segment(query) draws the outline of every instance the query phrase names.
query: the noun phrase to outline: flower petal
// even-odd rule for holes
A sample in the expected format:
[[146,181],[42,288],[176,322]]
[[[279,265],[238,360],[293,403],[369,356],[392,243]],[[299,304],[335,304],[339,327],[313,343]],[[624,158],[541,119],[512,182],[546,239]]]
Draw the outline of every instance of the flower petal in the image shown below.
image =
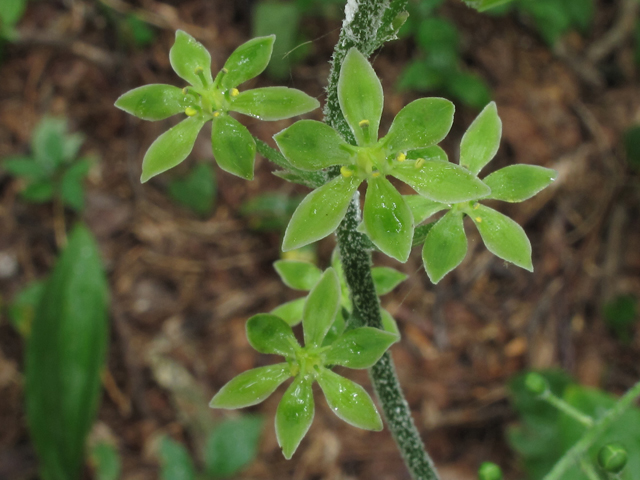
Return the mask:
[[457,267],[463,260],[467,252],[467,239],[464,231],[463,222],[463,216],[462,212],[453,212],[449,211],[430,229],[425,241],[422,254],[426,271],[431,281],[436,284],[448,273]]
[[212,131],[212,146],[213,154],[217,163],[223,170],[240,177],[248,180],[252,180],[254,175],[254,165],[256,150],[255,140],[246,127],[229,115],[222,114],[213,118]]
[[288,357],[294,357],[299,345],[290,326],[281,318],[271,314],[259,314],[252,317],[247,321],[246,328],[246,332],[249,343],[254,349],[260,353],[269,354],[276,354]]
[[278,364],[255,368],[242,373],[234,378],[222,387],[220,391],[214,396],[209,405],[212,408],[236,409],[255,405],[262,402],[276,390],[278,386],[291,376],[290,367],[288,363],[280,363]]
[[339,279],[334,269],[330,267],[325,272],[309,294],[303,310],[303,327],[305,346],[320,346],[334,321],[340,304],[341,294]]
[[493,159],[498,150],[502,133],[502,122],[498,115],[496,103],[492,101],[484,108],[465,133],[462,139],[460,149],[460,165],[467,168],[472,172],[477,175],[486,164]]
[[312,388],[312,380],[299,376],[288,388],[278,406],[275,419],[276,433],[277,440],[282,449],[286,459],[290,459],[297,449],[300,443],[308,431],[313,421],[315,410]]
[[236,48],[228,58],[224,66],[223,75],[221,83],[225,89],[231,89],[258,75],[264,71],[270,60],[276,35],[270,35],[263,37],[257,37],[248,41]]
[[204,86],[200,77],[196,72],[196,69],[202,69],[202,73],[210,86],[213,82],[211,68],[211,57],[207,49],[199,42],[189,34],[181,30],[177,30],[175,36],[175,41],[170,51],[169,56],[171,65],[176,74],[194,86],[200,87]]
[[170,85],[158,84],[152,84],[139,87],[129,91],[119,97],[115,103],[116,107],[130,114],[142,119],[153,121],[161,120],[182,112],[191,104],[190,99],[178,88]]
[[314,98],[299,90],[291,88],[277,86],[252,89],[241,93],[237,96],[232,98],[231,110],[260,119],[264,121],[271,121],[289,118],[306,113],[319,107],[319,102]]

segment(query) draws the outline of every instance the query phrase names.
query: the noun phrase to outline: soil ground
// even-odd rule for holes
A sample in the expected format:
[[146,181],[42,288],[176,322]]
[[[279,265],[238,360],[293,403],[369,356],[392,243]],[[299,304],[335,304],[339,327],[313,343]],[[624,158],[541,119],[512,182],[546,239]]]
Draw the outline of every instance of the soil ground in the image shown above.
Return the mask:
[[[570,33],[551,51],[524,18],[481,16],[452,0],[441,11],[458,25],[462,37],[465,65],[488,81],[504,124],[503,143],[491,170],[517,162],[556,168],[560,176],[550,189],[523,204],[497,206],[525,227],[533,246],[534,274],[509,266],[485,250],[475,229],[469,228],[470,251],[461,267],[434,288],[426,277],[417,248],[404,266],[374,254],[375,264],[392,265],[411,276],[381,302],[397,319],[404,338],[392,351],[412,411],[444,479],[470,480],[482,460],[500,462],[511,479],[520,476],[516,459],[505,442],[505,429],[517,419],[509,404],[507,381],[525,368],[563,367],[581,383],[619,394],[640,378],[640,333],[636,327],[630,344],[622,344],[603,323],[602,304],[618,295],[640,293],[640,209],[639,176],[628,168],[621,145],[623,131],[640,120],[640,89],[630,33],[623,22],[628,1],[599,0],[595,24],[587,37]],[[202,426],[234,413],[211,411],[205,405],[215,391],[239,372],[274,361],[251,350],[244,335],[245,319],[296,297],[296,293],[281,284],[271,265],[279,256],[280,234],[259,232],[237,211],[246,201],[266,191],[302,195],[306,190],[273,177],[267,160],[258,159],[256,181],[248,182],[218,171],[217,207],[211,218],[201,219],[171,202],[165,190],[170,173],[141,186],[138,180],[144,150],[177,119],[153,123],[136,120],[113,107],[114,100],[127,90],[148,83],[182,84],[171,70],[167,56],[177,27],[192,33],[211,50],[215,70],[236,46],[249,39],[252,1],[103,1],[119,10],[140,9],[155,26],[157,39],[147,47],[132,50],[120,42],[100,3],[84,0],[31,2],[19,27],[23,40],[6,46],[0,69],[0,158],[28,152],[31,131],[45,113],[68,117],[72,130],[86,134],[83,152],[100,158],[87,180],[87,207],[81,216],[99,240],[111,287],[111,341],[103,400],[94,434],[114,440],[123,458],[123,480],[157,479],[159,467],[153,453],[156,435],[166,432],[196,451],[202,439]],[[354,429],[336,418],[318,396],[316,421],[292,462],[283,460],[271,423],[280,394],[251,409],[268,419],[257,460],[241,476],[247,479],[409,479],[388,432],[372,433]],[[56,218],[50,205],[30,205],[19,199],[20,183],[0,172],[0,290],[5,304],[28,282],[44,277],[56,259],[55,222],[75,222],[72,211]],[[0,480],[38,479],[36,459],[25,422],[22,373],[24,342],[4,318],[0,322]],[[312,41],[310,56],[292,68],[288,84],[323,100],[328,63],[342,20],[312,17],[304,19],[303,30]],[[402,106],[419,95],[394,90],[398,75],[415,50],[411,38],[387,44],[373,61],[386,92],[383,131]],[[458,105],[454,127],[443,146],[454,160],[459,139],[477,112]],[[267,140],[291,122],[264,123],[243,119],[254,135]],[[210,145],[204,134],[180,174],[196,161],[211,161]],[[319,265],[326,267],[335,241],[329,237],[318,246]],[[604,41],[612,31],[622,34],[611,46]],[[369,386],[365,371],[349,376]],[[263,75],[250,86],[273,84]],[[321,120],[320,110],[309,115]]]

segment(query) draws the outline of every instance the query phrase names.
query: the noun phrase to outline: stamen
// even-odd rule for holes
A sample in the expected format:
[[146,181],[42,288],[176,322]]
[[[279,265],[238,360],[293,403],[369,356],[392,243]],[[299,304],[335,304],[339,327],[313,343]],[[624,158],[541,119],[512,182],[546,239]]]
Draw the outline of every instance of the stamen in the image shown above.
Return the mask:
[[215,111],[213,114],[213,117],[217,117],[220,116],[220,112],[219,111]]
[[352,176],[354,172],[353,171],[348,169],[346,166],[342,166],[340,170],[340,174],[341,173],[343,177],[348,178]]
[[194,107],[190,106],[186,108],[184,113],[188,116],[191,117],[195,116],[198,112]]
[[369,120],[365,119],[364,119],[360,121],[358,125],[363,129],[369,126],[370,124]]
[[424,164],[425,163],[425,159],[423,158],[418,158],[415,163],[414,166],[416,169],[420,169]]
[[234,97],[238,96],[240,92],[239,91],[237,88],[232,88],[230,92],[230,94],[233,98]]
[[406,159],[406,154],[404,153],[399,153],[396,158],[396,160],[400,162],[404,162]]
[[199,66],[194,69],[194,72],[199,78],[204,87],[208,87],[208,83],[207,80],[204,75],[204,71],[203,67]]
[[378,171],[374,172],[372,174],[373,179],[374,178],[376,178],[380,176],[380,172]]
[[477,217],[475,218],[476,222],[480,223],[482,222],[482,218],[481,217]]

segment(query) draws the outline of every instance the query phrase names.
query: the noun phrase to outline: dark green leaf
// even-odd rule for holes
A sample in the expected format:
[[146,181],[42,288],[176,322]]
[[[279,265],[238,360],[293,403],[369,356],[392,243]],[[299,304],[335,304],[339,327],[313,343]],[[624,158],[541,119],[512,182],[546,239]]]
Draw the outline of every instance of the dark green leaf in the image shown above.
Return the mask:
[[27,0],[0,0],[0,33],[6,28],[11,28],[17,24],[24,14],[26,8]]
[[[171,66],[177,75],[195,87],[211,86],[213,82],[211,70],[211,56],[205,47],[189,34],[182,30],[177,30],[175,36],[175,41],[170,51],[169,55]],[[203,85],[202,80],[196,71],[201,70],[201,74],[205,79],[207,84]]]
[[160,476],[161,480],[196,480],[196,472],[195,467],[188,451],[184,446],[165,436],[161,439],[160,448],[158,454],[160,459],[161,467]]
[[436,222],[435,221],[416,227],[414,231],[413,246],[423,245],[429,232]]
[[116,447],[106,442],[100,442],[91,449],[91,462],[94,466],[96,480],[119,480],[121,473],[121,463],[119,454]]
[[264,121],[271,121],[289,118],[306,113],[319,107],[320,105],[316,99],[299,90],[285,87],[265,87],[246,91],[233,98],[230,110],[246,114]]
[[255,405],[262,402],[274,392],[278,387],[281,384],[291,376],[290,366],[286,363],[280,363],[278,364],[255,368],[242,373],[234,378],[222,387],[212,399],[209,406],[213,408],[236,409]]
[[395,287],[408,278],[409,276],[393,268],[387,267],[373,267],[371,271],[377,295],[381,296],[391,292]]
[[32,180],[39,180],[47,177],[47,172],[42,165],[38,163],[31,158],[27,157],[13,157],[5,159],[2,163],[2,168],[11,175],[18,177],[23,177]]
[[45,286],[45,281],[34,281],[19,292],[9,306],[8,311],[8,315],[12,325],[24,338],[28,338],[30,334],[32,325],[38,306],[43,294]]
[[354,369],[363,369],[368,368],[374,365],[391,345],[400,339],[397,335],[371,327],[361,327],[346,332],[334,342],[326,353],[325,362],[330,365],[340,365]]
[[412,244],[413,228],[413,219],[411,211],[403,197],[385,177],[380,177],[368,179],[368,186],[364,206],[364,224],[367,235],[376,246],[384,253],[401,262],[406,262],[409,256]]
[[154,176],[164,172],[174,167],[184,161],[191,152],[197,137],[207,119],[201,116],[195,116],[185,119],[157,138],[148,149],[143,159],[142,168],[141,182],[144,183]]
[[354,134],[359,146],[369,145],[378,141],[378,130],[383,107],[383,93],[381,83],[372,67],[365,57],[354,47],[349,50],[343,62],[337,87],[340,106],[345,118]]
[[254,165],[256,150],[255,140],[246,127],[229,115],[223,114],[213,118],[212,133],[212,144],[213,154],[219,167],[228,172],[248,180],[252,180],[254,175]]
[[184,94],[182,89],[170,85],[158,84],[152,84],[143,86],[133,89],[119,97],[115,103],[115,106],[128,113],[142,119],[153,121],[161,120],[185,111],[193,102],[193,97]]
[[215,172],[210,165],[203,163],[199,163],[183,178],[172,180],[168,187],[169,194],[176,202],[190,209],[198,215],[205,216],[212,212],[215,200],[216,190]]
[[451,211],[446,214],[432,227],[427,235],[424,245],[423,252],[423,259],[426,271],[431,281],[436,284],[448,273],[459,265],[467,254],[467,239],[464,231],[463,222],[463,214],[460,212],[453,212]]
[[25,189],[20,192],[22,197],[26,200],[35,203],[42,203],[50,201],[53,197],[54,193],[54,185],[49,179],[28,184]]
[[436,89],[441,87],[444,81],[445,77],[440,69],[434,67],[421,59],[411,61],[405,66],[398,81],[397,86],[398,90],[415,90],[419,92],[424,92]]
[[275,315],[267,314],[259,314],[252,317],[247,321],[246,328],[247,338],[251,346],[258,352],[268,354],[278,354],[287,357],[294,357],[299,346],[291,328],[285,321]]
[[[636,125],[628,129],[624,134],[624,144],[626,152],[626,156],[628,161],[631,166],[637,169],[640,169],[640,125]],[[640,24],[638,24],[638,55],[640,55]],[[5,169],[6,167],[7,160],[5,161]]]
[[259,443],[264,423],[262,417],[250,415],[245,415],[241,417],[224,421],[218,425],[208,438],[205,448],[205,457],[206,471],[208,475],[215,478],[222,477],[230,477],[236,474],[251,463],[257,456]]
[[512,165],[501,169],[491,174],[482,180],[484,183],[492,189],[489,198],[510,202],[520,202],[529,199],[548,186],[556,178],[557,174],[554,170],[534,165]]
[[452,96],[458,99],[465,105],[478,109],[484,108],[491,100],[491,93],[485,81],[477,75],[462,71],[456,71],[448,76],[445,85],[445,90]]
[[278,406],[275,419],[276,433],[277,440],[282,449],[286,459],[290,459],[293,455],[309,429],[313,420],[315,411],[315,407],[311,385],[311,380],[301,376],[299,376],[288,388]]
[[46,285],[33,322],[26,355],[26,408],[31,437],[39,457],[43,477],[48,479],[71,480],[79,478],[85,450],[85,438],[93,424],[100,396],[100,374],[104,366],[108,335],[107,313],[108,289],[97,246],[87,228],[77,226],[71,233],[67,244]]
[[281,260],[274,262],[274,267],[277,272],[284,283],[291,288],[299,290],[309,291],[314,287],[322,275],[322,271],[318,267],[311,263],[307,262],[292,260]]
[[224,66],[227,72],[223,73],[222,82],[222,86],[227,89],[233,88],[262,73],[267,66],[271,57],[275,39],[275,35],[268,35],[270,36],[257,37],[250,40],[239,46],[229,57]]
[[61,164],[64,159],[64,140],[67,128],[67,121],[61,118],[44,117],[36,127],[32,135],[32,139],[31,144],[35,159],[42,167],[46,171],[50,174]]
[[84,206],[84,193],[83,182],[91,167],[92,163],[90,159],[83,159],[71,165],[65,172],[62,177],[60,185],[60,194],[64,204],[78,212],[83,210]]
[[334,269],[330,267],[327,269],[308,295],[303,311],[303,327],[305,347],[320,346],[334,321],[339,307],[341,290],[338,277]]
[[386,309],[381,309],[381,316],[382,324],[384,331],[388,332],[394,335],[399,339],[400,337],[400,332],[396,321],[390,313]]

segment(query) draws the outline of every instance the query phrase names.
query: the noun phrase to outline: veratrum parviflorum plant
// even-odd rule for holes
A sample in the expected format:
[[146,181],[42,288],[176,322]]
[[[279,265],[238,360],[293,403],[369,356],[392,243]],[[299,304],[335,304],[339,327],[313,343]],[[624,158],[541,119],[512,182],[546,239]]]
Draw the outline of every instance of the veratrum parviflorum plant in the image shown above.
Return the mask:
[[217,163],[223,170],[246,179],[253,179],[256,150],[255,140],[246,127],[228,114],[232,111],[269,121],[293,117],[318,108],[319,104],[317,100],[298,90],[284,87],[265,87],[240,92],[237,87],[264,71],[271,57],[275,36],[257,37],[238,47],[230,56],[219,73],[213,78],[211,68],[211,56],[204,46],[184,31],[178,30],[169,55],[172,68],[178,76],[190,84],[182,89],[171,85],[155,84],[139,87],[124,94],[114,103],[117,107],[144,120],[158,121],[180,113],[187,117],[155,140],[146,153],[143,160],[141,181],[145,182],[154,176],[178,165],[190,154],[198,134],[206,122],[212,121],[212,150]]

